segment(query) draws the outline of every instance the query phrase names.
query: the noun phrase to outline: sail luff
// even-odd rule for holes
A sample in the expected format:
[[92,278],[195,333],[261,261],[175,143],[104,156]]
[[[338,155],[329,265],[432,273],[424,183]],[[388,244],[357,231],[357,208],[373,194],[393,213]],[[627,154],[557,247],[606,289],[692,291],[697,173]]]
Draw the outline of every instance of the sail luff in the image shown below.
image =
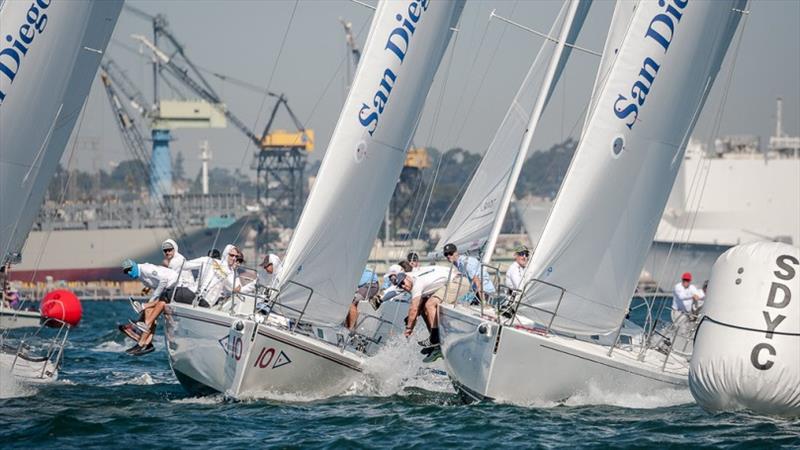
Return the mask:
[[100,2],[70,2],[60,1],[28,3],[18,2],[4,2],[0,11],[0,29],[16,31],[8,34],[13,42],[0,42],[0,49],[3,53],[0,75],[0,181],[0,255],[1,263],[16,262],[44,197],[47,188],[84,104],[101,58],[109,40],[122,7],[122,0]]
[[588,123],[524,279],[526,284],[525,301],[539,308],[531,317],[548,324],[558,308],[552,327],[561,331],[578,334],[606,334],[615,331],[625,315],[642,266],[682,159],[686,143],[719,69],[739,21],[744,0],[697,2],[673,0],[664,5],[654,1],[642,1],[634,13],[630,28],[610,69],[608,80],[602,85]]
[[464,1],[440,2],[410,1],[381,1],[377,7],[357,72],[314,185],[288,248],[282,273],[274,286],[280,290],[278,300],[283,305],[302,311],[310,293],[311,299],[305,317],[314,322],[339,323],[345,315],[403,165],[405,154],[419,120],[426,97],[464,5]]
[[[570,34],[576,37],[582,26],[585,17],[591,4],[591,0],[586,1],[578,0],[570,0],[568,10],[553,54],[549,62],[544,79],[533,110],[526,128],[509,177],[506,183],[499,207],[495,213],[495,218],[483,254],[482,262],[486,265],[490,262],[519,177],[527,156],[532,139],[543,111],[551,96],[565,63],[571,52],[565,45],[569,42],[574,42],[574,38],[570,40]],[[578,21],[575,20],[580,8],[581,15]],[[585,3],[585,7],[581,9],[581,3]]]

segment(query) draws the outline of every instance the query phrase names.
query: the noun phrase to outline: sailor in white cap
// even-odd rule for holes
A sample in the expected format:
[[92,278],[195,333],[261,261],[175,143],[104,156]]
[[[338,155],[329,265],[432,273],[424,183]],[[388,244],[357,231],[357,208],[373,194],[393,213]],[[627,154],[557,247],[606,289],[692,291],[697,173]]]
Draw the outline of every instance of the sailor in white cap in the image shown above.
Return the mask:
[[164,265],[178,273],[179,273],[179,280],[178,285],[189,289],[194,292],[196,289],[196,282],[191,270],[184,268],[185,258],[179,251],[178,243],[172,239],[167,239],[162,243],[161,248],[164,255]]

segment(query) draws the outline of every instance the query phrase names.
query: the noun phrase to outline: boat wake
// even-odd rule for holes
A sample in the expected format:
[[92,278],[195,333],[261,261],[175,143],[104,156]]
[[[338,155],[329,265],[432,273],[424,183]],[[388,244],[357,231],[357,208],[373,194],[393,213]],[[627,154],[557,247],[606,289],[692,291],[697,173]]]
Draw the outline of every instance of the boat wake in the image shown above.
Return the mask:
[[499,402],[513,404],[517,406],[540,408],[548,408],[564,406],[570,406],[574,407],[602,405],[636,409],[653,409],[693,403],[693,399],[688,389],[661,389],[652,391],[646,394],[603,390],[591,384],[588,389],[561,402],[539,401],[525,403],[509,402]]
[[215,395],[205,396],[184,398],[171,400],[170,403],[177,404],[204,405],[212,405],[221,404],[227,401],[223,394],[217,394]]
[[579,394],[568,399],[564,404],[570,406],[606,405],[640,409],[652,409],[680,405],[690,403],[694,401],[688,388],[681,389],[679,388],[666,388],[652,391],[646,394],[636,393],[612,392],[604,391],[591,385],[587,392]]

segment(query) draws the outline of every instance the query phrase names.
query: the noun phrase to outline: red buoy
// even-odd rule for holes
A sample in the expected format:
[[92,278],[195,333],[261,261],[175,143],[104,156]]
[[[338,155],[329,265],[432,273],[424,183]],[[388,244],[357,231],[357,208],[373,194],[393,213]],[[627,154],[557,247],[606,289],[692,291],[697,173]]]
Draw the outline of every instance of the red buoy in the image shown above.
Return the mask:
[[[72,326],[77,326],[82,317],[82,308],[79,298],[72,292],[65,289],[56,289],[46,294],[41,303],[40,310],[43,319],[53,319],[64,322]],[[53,327],[58,327],[61,325],[51,321]]]

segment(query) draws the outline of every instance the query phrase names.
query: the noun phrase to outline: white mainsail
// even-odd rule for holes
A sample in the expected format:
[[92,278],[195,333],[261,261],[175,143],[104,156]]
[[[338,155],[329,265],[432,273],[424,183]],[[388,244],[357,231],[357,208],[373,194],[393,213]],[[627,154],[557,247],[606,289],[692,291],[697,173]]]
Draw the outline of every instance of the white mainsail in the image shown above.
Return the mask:
[[[618,0],[615,5],[606,40],[592,91],[592,96],[589,104],[587,110],[589,112],[593,111],[602,88],[608,78],[610,70],[616,58],[623,40],[627,33],[632,21],[633,15],[641,0]],[[584,124],[584,130],[590,119],[590,114],[587,112]]]
[[681,162],[687,142],[739,22],[746,0],[702,2],[674,0],[661,2],[647,0],[639,3],[615,61],[611,65],[608,79],[602,86],[588,123],[524,279],[527,284],[526,301],[545,311],[524,312],[547,324],[557,308],[553,329],[580,334],[609,334],[619,327],[625,315],[642,266]]
[[36,0],[27,2],[4,1],[0,7],[0,120],[0,252],[0,259],[3,264],[17,260],[59,161],[87,96],[103,53],[110,38],[123,4],[122,0],[95,2],[77,2],[61,0]]
[[486,263],[491,257],[497,236],[493,229],[499,229],[505,216],[513,189],[516,184],[538,121],[559,79],[570,53],[584,22],[592,2],[574,0],[566,2],[548,35],[553,37],[561,22],[558,42],[547,40],[543,43],[513,101],[442,236],[435,249],[440,252],[445,244],[453,243],[463,252],[483,249],[483,259]]
[[302,310],[310,291],[291,283],[299,283],[314,290],[305,317],[310,320],[334,324],[343,320],[404,162],[405,154],[418,123],[428,91],[464,5],[463,1],[383,1],[377,7],[355,79],[328,147],[315,184],[310,194],[289,246],[281,277],[275,286],[280,289],[280,304]]

